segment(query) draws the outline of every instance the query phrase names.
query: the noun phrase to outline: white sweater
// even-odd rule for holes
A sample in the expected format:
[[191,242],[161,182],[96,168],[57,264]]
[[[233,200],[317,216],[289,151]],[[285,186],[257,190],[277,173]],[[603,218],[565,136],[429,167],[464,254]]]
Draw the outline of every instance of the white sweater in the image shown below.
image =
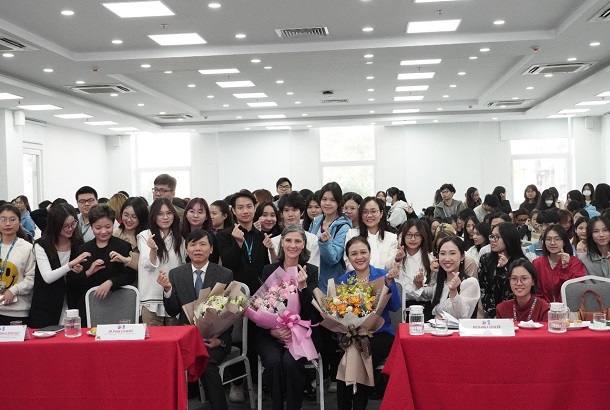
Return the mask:
[[[1,280],[6,284],[6,289],[11,291],[16,297],[17,301],[7,306],[0,305],[0,315],[19,317],[28,317],[32,299],[32,292],[34,284],[35,270],[35,257],[33,251],[33,245],[18,237],[8,259],[6,267]],[[2,244],[0,252],[0,266],[4,265],[5,258],[10,248],[10,244]]]

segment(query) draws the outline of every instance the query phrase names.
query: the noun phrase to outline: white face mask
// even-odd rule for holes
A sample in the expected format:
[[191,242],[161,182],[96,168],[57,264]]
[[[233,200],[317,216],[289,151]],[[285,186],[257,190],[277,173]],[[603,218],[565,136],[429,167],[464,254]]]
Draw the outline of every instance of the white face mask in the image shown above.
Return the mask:
[[553,200],[547,200],[546,199],[545,204],[549,207],[553,204]]
[[585,196],[589,196],[591,195],[591,191],[589,190],[585,190],[581,193]]

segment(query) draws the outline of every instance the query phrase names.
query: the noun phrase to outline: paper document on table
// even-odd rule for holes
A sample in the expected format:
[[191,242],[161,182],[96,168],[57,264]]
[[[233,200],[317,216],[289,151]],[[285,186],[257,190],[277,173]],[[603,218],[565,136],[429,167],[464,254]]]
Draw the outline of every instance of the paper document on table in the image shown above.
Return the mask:
[[[459,327],[459,320],[450,314],[445,311],[442,312],[443,317],[445,317],[447,321],[447,327],[450,329],[458,329]],[[436,327],[436,321],[435,319],[431,319],[427,322],[429,323],[434,327]]]

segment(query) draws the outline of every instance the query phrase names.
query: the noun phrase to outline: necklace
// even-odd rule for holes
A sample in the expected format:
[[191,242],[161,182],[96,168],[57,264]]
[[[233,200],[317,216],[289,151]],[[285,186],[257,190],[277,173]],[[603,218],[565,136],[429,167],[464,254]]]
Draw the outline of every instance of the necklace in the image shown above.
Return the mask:
[[[526,321],[530,321],[534,310],[537,303],[538,298],[535,296],[531,307],[528,314],[527,319]],[[517,322],[517,318],[516,307],[517,303],[515,298],[513,306],[513,319],[515,323]]]
[[360,279],[358,278],[356,274],[356,278],[357,282],[361,283],[365,283],[369,280],[370,274],[365,277],[366,278]]

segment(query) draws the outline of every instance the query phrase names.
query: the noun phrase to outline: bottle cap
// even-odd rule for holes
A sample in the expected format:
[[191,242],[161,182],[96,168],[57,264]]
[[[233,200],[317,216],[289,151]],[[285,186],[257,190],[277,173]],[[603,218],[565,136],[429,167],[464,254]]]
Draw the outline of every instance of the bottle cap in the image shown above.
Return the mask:
[[79,317],[79,310],[77,309],[69,309],[67,310],[66,311],[66,318],[74,318]]
[[563,310],[564,306],[563,303],[559,302],[553,302],[551,303],[550,304],[550,310],[553,311],[559,311]]
[[425,308],[421,305],[414,305],[410,306],[410,313],[419,314],[423,313],[423,308]]

